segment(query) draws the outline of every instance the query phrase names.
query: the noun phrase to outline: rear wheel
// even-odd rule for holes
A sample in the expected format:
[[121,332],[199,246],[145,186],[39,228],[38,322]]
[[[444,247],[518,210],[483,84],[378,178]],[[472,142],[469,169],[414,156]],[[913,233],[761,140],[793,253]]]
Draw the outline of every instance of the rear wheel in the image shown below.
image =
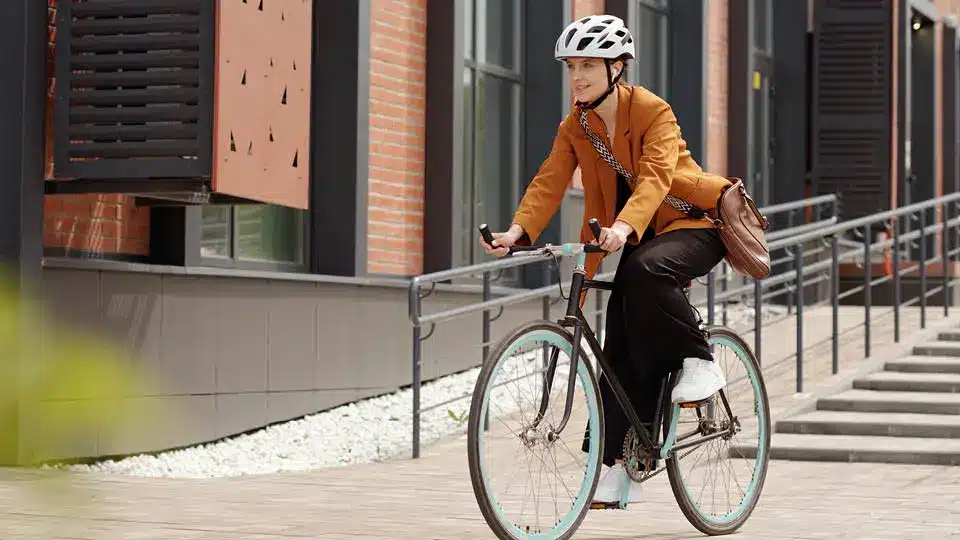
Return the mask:
[[[671,404],[673,414],[677,415],[677,443],[686,434],[695,437],[726,430],[732,424],[738,428],[733,435],[712,439],[692,448],[677,450],[666,462],[669,480],[680,509],[691,524],[704,534],[713,535],[729,534],[739,529],[750,516],[760,497],[768,466],[770,439],[770,416],[768,399],[759,364],[746,343],[731,329],[711,326],[709,342],[715,358],[725,373],[728,385],[710,401],[695,408],[680,408]],[[731,418],[719,394],[726,398],[732,413]]]
[[[597,382],[590,364],[582,353],[578,362],[571,416],[559,437],[552,431],[562,420],[567,393],[573,337],[562,326],[544,321],[523,325],[509,335],[493,350],[479,374],[472,400],[468,426],[468,461],[472,485],[481,513],[498,538],[505,540],[565,540],[572,536],[588,511],[599,478],[604,429]],[[557,357],[557,369],[549,382],[546,370],[552,357]],[[539,415],[544,392],[550,396],[544,414]]]

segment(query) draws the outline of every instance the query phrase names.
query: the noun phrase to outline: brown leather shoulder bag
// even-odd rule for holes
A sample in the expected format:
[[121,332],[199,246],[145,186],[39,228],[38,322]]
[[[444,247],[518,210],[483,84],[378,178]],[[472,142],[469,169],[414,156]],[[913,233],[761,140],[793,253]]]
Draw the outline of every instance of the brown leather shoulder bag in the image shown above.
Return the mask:
[[[733,184],[722,192],[717,201],[714,209],[706,211],[672,195],[667,195],[664,201],[679,211],[696,219],[707,219],[716,226],[727,251],[726,260],[737,273],[759,279],[769,276],[771,269],[769,252],[764,233],[768,226],[768,220],[761,214],[739,178],[728,178]],[[579,122],[596,150],[616,171],[625,177],[632,188],[636,188],[636,178],[617,161],[598,135],[592,132],[588,127],[585,109],[580,109]]]

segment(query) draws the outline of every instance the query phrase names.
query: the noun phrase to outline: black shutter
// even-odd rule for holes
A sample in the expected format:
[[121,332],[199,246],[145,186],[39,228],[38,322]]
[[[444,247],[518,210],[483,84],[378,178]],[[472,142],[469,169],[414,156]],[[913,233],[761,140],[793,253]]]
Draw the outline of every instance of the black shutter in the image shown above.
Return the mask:
[[[941,161],[943,172],[943,195],[960,192],[960,88],[958,84],[960,73],[960,56],[957,49],[957,28],[945,23],[943,28],[942,65],[942,146]],[[957,204],[949,204],[945,216],[949,221],[957,217]],[[952,254],[957,248],[958,235],[952,233],[949,237],[949,250]]]
[[960,148],[958,148],[958,123],[960,108],[958,101],[958,65],[957,42],[957,28],[945,24],[943,28],[942,67],[942,141],[943,193],[947,194],[960,191],[960,173],[958,161],[960,157]]
[[814,19],[814,57],[811,152],[814,190],[819,194],[842,193],[842,210],[845,220],[890,208],[890,196],[892,58],[892,0],[816,0]]
[[213,2],[206,0],[57,0],[55,115],[55,177],[95,179],[196,178],[210,174],[213,85]]

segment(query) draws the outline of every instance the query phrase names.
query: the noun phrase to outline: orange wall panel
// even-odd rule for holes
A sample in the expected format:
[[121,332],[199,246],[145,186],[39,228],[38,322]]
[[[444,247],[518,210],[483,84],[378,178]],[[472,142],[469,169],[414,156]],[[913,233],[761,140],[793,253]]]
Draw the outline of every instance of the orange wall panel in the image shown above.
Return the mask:
[[216,54],[216,92],[215,96],[213,189],[217,192],[259,201],[303,209],[308,208],[312,3],[301,0],[251,0],[247,2],[225,1],[217,2]]

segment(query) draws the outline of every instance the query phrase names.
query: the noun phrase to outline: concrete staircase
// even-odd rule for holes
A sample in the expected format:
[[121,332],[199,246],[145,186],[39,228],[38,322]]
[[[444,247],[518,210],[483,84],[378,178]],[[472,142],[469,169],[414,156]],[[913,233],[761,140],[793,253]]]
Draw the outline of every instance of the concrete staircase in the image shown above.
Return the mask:
[[[883,370],[854,380],[852,389],[818,400],[816,410],[776,422],[771,439],[771,459],[814,461],[873,462],[913,464],[960,465],[960,331],[939,332],[937,341],[915,346],[911,356],[886,363]],[[731,449],[732,455],[756,456],[755,445],[739,445]]]

